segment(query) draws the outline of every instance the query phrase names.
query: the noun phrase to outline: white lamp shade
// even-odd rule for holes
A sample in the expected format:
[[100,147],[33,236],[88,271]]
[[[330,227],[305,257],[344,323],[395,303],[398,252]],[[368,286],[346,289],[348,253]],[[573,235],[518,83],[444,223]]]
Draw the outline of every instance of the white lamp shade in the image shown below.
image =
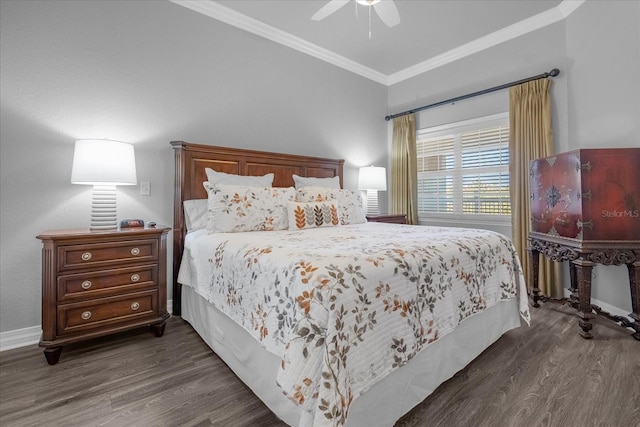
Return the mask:
[[71,178],[71,183],[78,184],[103,185],[136,185],[137,181],[134,149],[133,145],[122,142],[106,140],[77,140],[75,146]]
[[368,167],[361,167],[359,170],[359,189],[366,190],[375,190],[386,191],[387,188],[386,183],[386,171],[384,167],[377,167],[372,166]]

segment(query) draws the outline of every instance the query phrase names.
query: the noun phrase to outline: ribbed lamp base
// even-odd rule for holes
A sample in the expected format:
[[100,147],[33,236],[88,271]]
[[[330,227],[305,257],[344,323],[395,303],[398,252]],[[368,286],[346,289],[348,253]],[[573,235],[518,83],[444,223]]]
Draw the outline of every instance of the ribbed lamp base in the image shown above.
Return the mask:
[[367,190],[367,212],[366,210],[367,215],[376,215],[379,213],[378,202],[378,191],[376,190]]
[[93,186],[91,216],[91,221],[90,230],[114,229],[117,228],[117,215],[116,192],[116,186],[97,186]]

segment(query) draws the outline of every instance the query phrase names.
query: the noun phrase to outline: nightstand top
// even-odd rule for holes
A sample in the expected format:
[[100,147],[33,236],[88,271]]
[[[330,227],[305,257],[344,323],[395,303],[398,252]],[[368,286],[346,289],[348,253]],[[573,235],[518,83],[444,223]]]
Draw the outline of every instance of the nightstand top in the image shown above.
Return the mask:
[[154,227],[136,227],[99,230],[83,229],[70,229],[48,230],[35,237],[42,240],[46,239],[65,238],[71,238],[84,236],[88,236],[139,235],[149,235],[161,233],[167,233],[172,228],[161,225],[157,225]]
[[380,213],[376,214],[366,214],[366,217],[369,218],[378,218],[397,217],[404,217],[407,215],[405,214],[404,214],[384,213]]
[[402,224],[406,224],[406,214],[397,214],[381,213],[379,214],[366,214],[367,221],[374,222],[382,222]]

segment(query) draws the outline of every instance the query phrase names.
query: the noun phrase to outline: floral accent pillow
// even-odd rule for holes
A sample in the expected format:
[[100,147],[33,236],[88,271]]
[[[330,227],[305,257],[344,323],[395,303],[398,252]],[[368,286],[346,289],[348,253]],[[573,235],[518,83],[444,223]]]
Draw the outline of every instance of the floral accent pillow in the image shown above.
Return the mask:
[[292,186],[287,188],[269,187],[249,187],[220,184],[215,185],[208,183],[203,184],[208,191],[208,221],[207,228],[209,232],[237,232],[282,230],[288,228],[287,203],[295,199],[295,190]]
[[335,201],[324,201],[320,202],[310,202],[306,203],[294,202],[288,202],[288,216],[289,230],[298,230],[334,226],[340,225],[337,205]]
[[359,191],[340,189],[332,189],[316,187],[308,187],[296,190],[296,200],[299,202],[319,202],[329,200],[337,200],[340,221],[342,225],[365,223],[366,219],[364,205],[362,197]]

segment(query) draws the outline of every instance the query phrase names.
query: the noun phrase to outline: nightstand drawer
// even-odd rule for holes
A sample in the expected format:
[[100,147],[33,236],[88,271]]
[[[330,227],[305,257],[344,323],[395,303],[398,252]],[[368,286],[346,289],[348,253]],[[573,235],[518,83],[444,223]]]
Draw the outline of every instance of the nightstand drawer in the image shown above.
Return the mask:
[[58,248],[58,267],[59,271],[88,267],[94,267],[102,265],[111,265],[115,263],[122,263],[135,261],[140,262],[157,260],[158,256],[158,243],[157,239],[125,241],[78,245],[62,246]]
[[58,277],[58,296],[57,300],[61,302],[78,300],[92,298],[97,298],[126,293],[151,287],[156,286],[158,275],[158,268],[157,264],[150,264],[116,269],[99,270],[82,273],[65,275]]
[[58,334],[63,335],[85,330],[107,326],[121,322],[129,322],[136,319],[156,316],[157,310],[156,304],[157,298],[157,289],[117,297],[105,298],[83,303],[66,304],[58,306]]

